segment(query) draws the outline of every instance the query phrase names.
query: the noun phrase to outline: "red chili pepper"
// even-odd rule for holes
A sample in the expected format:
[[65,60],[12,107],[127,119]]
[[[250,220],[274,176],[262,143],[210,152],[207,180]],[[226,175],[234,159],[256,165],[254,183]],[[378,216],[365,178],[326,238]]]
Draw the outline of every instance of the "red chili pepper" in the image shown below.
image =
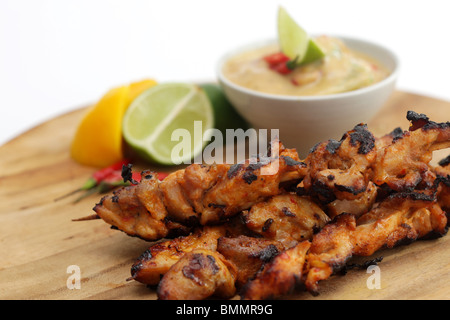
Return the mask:
[[133,172],[132,175],[133,180],[137,182],[140,182],[141,180],[141,174],[137,172]]
[[121,170],[123,165],[126,165],[130,163],[130,161],[126,159],[124,159],[107,167],[97,171],[93,174],[93,177],[97,183],[101,182],[102,181],[110,175],[114,173],[115,171],[119,171]]
[[170,173],[161,172],[159,173],[158,174],[158,179],[161,181],[165,179],[169,174]]
[[130,161],[126,159],[125,159],[106,167],[101,169],[93,173],[92,177],[87,180],[83,185],[82,187],[76,190],[69,194],[69,195],[79,191],[85,190],[89,190],[93,188],[103,181],[105,179],[114,172],[121,169],[123,165],[126,165],[130,163]]
[[277,52],[277,53],[269,55],[264,57],[264,60],[269,64],[269,68],[281,74],[288,74],[295,68],[297,63],[298,57],[297,57],[293,60],[292,60],[282,52]]
[[264,60],[271,66],[277,65],[281,63],[284,63],[290,60],[285,54],[281,52],[277,52],[277,53],[269,55],[264,57]]
[[[129,183],[123,181],[122,177],[121,172],[123,165],[128,165],[131,161],[125,159],[106,167],[101,169],[93,173],[93,174],[80,188],[73,191],[63,196],[56,199],[57,200],[61,199],[81,191],[87,191],[84,195],[77,199],[76,202],[80,200],[90,194],[96,192],[100,192],[100,193],[108,191],[118,186],[129,185]],[[133,177],[136,181],[140,181],[140,173],[133,173]]]

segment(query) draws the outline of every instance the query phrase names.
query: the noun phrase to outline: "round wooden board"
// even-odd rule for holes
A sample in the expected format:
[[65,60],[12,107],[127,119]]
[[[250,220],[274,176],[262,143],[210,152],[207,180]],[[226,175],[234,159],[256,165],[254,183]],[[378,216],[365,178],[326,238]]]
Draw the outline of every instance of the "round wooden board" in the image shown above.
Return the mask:
[[[82,185],[95,169],[77,164],[69,156],[69,146],[76,126],[86,109],[82,108],[46,122],[28,131],[0,147],[0,299],[156,299],[155,292],[143,285],[134,281],[127,281],[132,263],[145,251],[150,243],[111,229],[101,220],[75,222],[71,220],[92,214],[92,207],[100,200],[100,195],[92,195],[75,204],[72,197],[55,202],[55,199]],[[286,299],[450,299],[450,237],[446,236],[437,240],[421,241],[402,247],[378,252],[374,257],[384,256],[383,261],[379,265],[381,273],[381,289],[369,289],[366,282],[370,276],[365,270],[351,270],[344,276],[334,276],[321,284],[321,293],[317,298],[301,292]],[[399,126],[406,130],[409,124],[405,117],[408,110],[427,114],[434,122],[450,121],[450,102],[404,92],[397,91],[368,125],[370,130],[376,135],[382,135]],[[81,288],[69,290],[66,283],[71,274],[67,267],[77,265],[81,272]],[[441,152],[436,158],[443,157],[447,151]]]

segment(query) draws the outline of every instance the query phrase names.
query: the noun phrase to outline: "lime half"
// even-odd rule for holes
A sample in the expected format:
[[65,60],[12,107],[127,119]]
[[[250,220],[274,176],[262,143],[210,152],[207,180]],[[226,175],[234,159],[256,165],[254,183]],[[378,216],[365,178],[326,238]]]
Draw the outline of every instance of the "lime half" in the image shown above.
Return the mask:
[[318,45],[309,36],[305,30],[297,24],[295,20],[291,17],[283,7],[279,7],[278,16],[278,38],[281,49],[282,52],[292,60],[296,60],[297,65],[305,64],[322,58],[325,55]]
[[186,163],[200,153],[210,138],[205,136],[205,132],[210,132],[214,125],[214,119],[212,106],[205,92],[197,85],[185,83],[163,83],[146,90],[133,101],[125,113],[123,120],[123,136],[126,142],[141,156],[147,160],[161,164],[168,165]]

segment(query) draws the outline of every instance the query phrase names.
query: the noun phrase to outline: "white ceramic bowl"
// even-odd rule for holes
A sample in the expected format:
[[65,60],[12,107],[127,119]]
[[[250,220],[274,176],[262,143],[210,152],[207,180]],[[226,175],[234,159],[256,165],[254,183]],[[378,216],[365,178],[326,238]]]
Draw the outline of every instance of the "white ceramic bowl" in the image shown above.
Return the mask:
[[316,143],[330,139],[339,140],[346,131],[350,130],[359,123],[367,123],[383,105],[394,90],[398,74],[399,64],[397,56],[390,50],[378,44],[354,38],[335,36],[343,41],[350,48],[366,54],[376,59],[391,71],[390,75],[382,81],[367,87],[344,93],[320,96],[292,96],[268,94],[245,88],[234,83],[225,78],[222,72],[223,65],[230,58],[238,53],[261,47],[275,41],[267,41],[243,47],[226,54],[219,62],[217,72],[219,82],[229,100],[240,114],[248,121],[251,126],[257,129],[278,129],[280,134],[279,138],[287,148],[296,148],[301,157],[306,157],[309,151]]

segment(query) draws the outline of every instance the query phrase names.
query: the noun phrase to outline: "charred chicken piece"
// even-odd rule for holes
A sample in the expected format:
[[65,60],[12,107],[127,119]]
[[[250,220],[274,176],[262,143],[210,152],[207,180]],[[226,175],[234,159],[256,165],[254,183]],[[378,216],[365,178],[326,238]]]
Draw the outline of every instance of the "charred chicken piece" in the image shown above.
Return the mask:
[[197,249],[207,249],[212,251],[216,251],[218,244],[218,239],[222,237],[232,237],[250,234],[238,217],[223,224],[211,226],[199,226],[189,235],[183,236],[154,243],[135,261],[131,268],[131,278],[128,280],[135,280],[144,284],[151,285],[157,285],[162,277],[170,268],[174,264],[179,260],[187,253]]
[[408,192],[412,191],[418,187],[423,188],[429,188],[433,186],[436,175],[430,170],[429,163],[432,158],[432,151],[450,147],[450,123],[436,123],[430,120],[424,115],[409,111],[406,118],[412,123],[408,131],[405,131],[402,136],[398,135],[390,145],[377,151],[376,163],[374,165],[373,182],[380,186],[385,185],[397,192]]
[[236,287],[240,288],[251,279],[252,279],[265,263],[269,262],[277,255],[285,249],[280,242],[262,238],[256,238],[242,235],[235,237],[222,237],[218,239],[217,251],[221,253],[225,258],[233,263],[237,267],[238,273],[237,271]]
[[[182,174],[180,174],[180,178],[174,187],[180,189],[180,192],[186,200],[191,211],[195,212],[197,221],[200,220],[203,212],[216,209],[214,203],[205,203],[204,200],[205,193],[213,187],[227,175],[227,173],[230,169],[230,165],[212,165],[208,166],[197,164],[192,164],[186,168]],[[166,202],[169,206],[170,201],[166,196]],[[174,210],[175,216],[179,210]],[[167,187],[168,191],[170,191],[172,187]]]
[[158,196],[160,196],[160,200],[166,208],[161,210],[166,212],[166,214],[173,219],[181,223],[188,225],[193,225],[197,224],[200,215],[195,211],[185,193],[184,189],[181,185],[185,178],[185,170],[179,170],[169,175],[159,184],[158,189],[159,189]]
[[330,140],[319,144],[315,146],[307,157],[305,161],[308,167],[308,172],[300,186],[300,191],[304,191],[314,196],[321,202],[325,204],[329,203],[337,199],[342,200],[344,199],[351,200],[358,198],[367,188],[370,176],[370,168],[376,157],[375,142],[375,138],[370,132],[365,124],[359,124],[352,130],[344,134],[340,141]]
[[337,199],[327,205],[327,213],[330,218],[333,218],[343,213],[349,213],[353,214],[358,217],[367,212],[371,209],[377,199],[378,193],[378,188],[374,183],[370,181],[367,186],[366,190],[362,193],[361,193],[359,197],[355,199],[343,199],[341,200]]
[[136,186],[127,186],[114,191],[112,195],[105,196],[101,200],[93,209],[99,217],[109,224],[131,236],[139,237],[145,240],[154,240],[175,235],[186,234],[190,231],[190,228],[174,221],[167,217],[167,212],[164,205],[161,200],[159,187],[159,182],[156,174],[148,172],[142,172],[142,182]]
[[293,291],[302,281],[303,274],[304,270],[305,258],[310,247],[310,242],[306,240],[289,249],[279,254],[271,261],[265,264],[262,270],[258,273],[254,279],[248,282],[243,288],[240,294],[242,299],[249,300],[253,300],[272,299],[287,295]]
[[320,230],[330,219],[315,202],[306,196],[299,196],[295,194],[283,194],[272,197],[267,201],[255,204],[249,211],[243,213],[243,220],[246,226],[251,230],[259,234],[265,238],[279,241],[287,248],[291,247],[304,240],[311,239],[314,233]]
[[235,282],[237,274],[237,270],[235,266],[227,260],[219,253],[214,251],[203,249],[197,249],[186,254],[171,267],[161,280],[157,288],[157,295],[159,300],[202,300],[213,296],[222,299],[228,299],[234,296],[236,292]]
[[131,269],[131,278],[144,284],[151,285],[157,285],[164,274],[178,261],[187,253],[197,249],[207,249],[215,252],[217,246],[217,242],[219,238],[226,235],[226,229],[221,226],[207,226],[197,229],[191,234],[187,236],[182,236],[177,238],[156,243],[149,247],[137,260],[133,265]]
[[410,243],[418,239],[426,237],[438,237],[446,234],[447,217],[435,200],[419,193],[408,193],[406,194],[396,194],[390,197],[381,203],[375,208],[357,220],[357,227],[354,233],[354,255],[363,256],[370,256],[378,250],[382,248],[391,248],[397,245]]
[[356,227],[356,222],[354,216],[350,214],[341,214],[328,224],[317,234],[313,238],[310,250],[307,256],[307,272],[305,281],[305,285],[307,289],[311,294],[316,295],[319,293],[318,282],[327,279],[335,272],[340,270],[352,256],[353,247],[352,234]]

